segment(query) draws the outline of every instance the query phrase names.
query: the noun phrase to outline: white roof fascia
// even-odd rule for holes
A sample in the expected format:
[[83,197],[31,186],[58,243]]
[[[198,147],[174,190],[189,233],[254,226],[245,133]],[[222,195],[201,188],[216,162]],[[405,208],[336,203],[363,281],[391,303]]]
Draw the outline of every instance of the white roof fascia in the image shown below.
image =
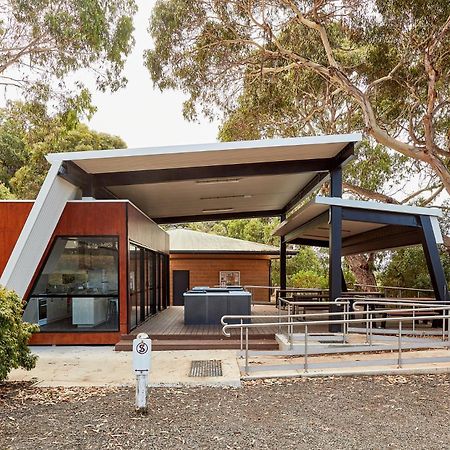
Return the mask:
[[438,218],[435,216],[431,216],[430,219],[434,236],[437,244],[443,244],[444,242],[443,237],[439,223]]
[[278,147],[345,143],[358,142],[363,138],[361,133],[348,134],[316,136],[311,136],[295,138],[286,138],[228,142],[220,142],[205,144],[200,144],[169,146],[139,148],[131,149],[122,149],[100,150],[76,152],[52,153],[47,155],[46,159],[51,163],[66,161],[86,160],[93,159],[128,157],[167,154],[207,152],[247,149],[275,148]]
[[0,279],[0,284],[9,289],[15,290],[20,297],[24,296],[29,286],[63,211],[67,201],[76,198],[79,188],[58,176],[60,162],[51,166],[12,252]]
[[388,212],[410,214],[433,216],[438,217],[442,217],[442,211],[438,208],[431,207],[431,208],[411,206],[409,205],[400,205],[383,203],[372,201],[363,201],[333,197],[316,196],[314,200],[315,203],[333,206],[339,206],[353,208],[364,209]]

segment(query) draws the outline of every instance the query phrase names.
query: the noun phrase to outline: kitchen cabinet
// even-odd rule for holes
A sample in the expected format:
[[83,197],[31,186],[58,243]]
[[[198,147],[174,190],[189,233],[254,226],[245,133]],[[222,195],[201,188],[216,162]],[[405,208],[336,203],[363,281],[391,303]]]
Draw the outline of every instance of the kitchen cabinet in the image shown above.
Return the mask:
[[109,298],[91,297],[72,297],[72,321],[73,325],[77,325],[79,327],[93,327],[107,321],[108,313]]

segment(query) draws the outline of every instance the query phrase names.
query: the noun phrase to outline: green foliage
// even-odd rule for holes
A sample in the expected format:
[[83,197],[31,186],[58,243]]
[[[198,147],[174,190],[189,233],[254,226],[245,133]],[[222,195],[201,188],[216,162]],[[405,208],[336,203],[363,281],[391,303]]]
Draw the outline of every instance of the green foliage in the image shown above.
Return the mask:
[[[291,287],[296,283],[295,287],[321,287],[323,283],[327,284],[327,259],[325,255],[311,247],[301,246],[296,249],[297,253],[295,255],[288,257],[286,264],[287,285]],[[273,285],[279,285],[280,268],[280,264],[279,260],[273,260],[271,266],[271,281]],[[305,283],[313,283],[313,280],[318,282],[321,285],[311,286],[304,286],[300,285],[301,280],[305,281]],[[315,274],[315,277],[314,277],[310,274]]]
[[[422,247],[411,247],[397,250],[393,252],[387,265],[379,274],[379,278],[381,285],[390,286],[409,287],[419,289],[431,289],[432,287]],[[441,252],[441,259],[447,279],[450,280],[450,255],[446,252]]]
[[278,245],[279,237],[272,236],[272,232],[279,223],[279,218],[263,218],[259,219],[255,218],[253,219],[242,219],[211,222],[202,222],[186,224],[185,227],[193,230],[215,234],[229,237],[272,245]]
[[18,198],[35,198],[45,177],[49,167],[44,155],[55,152],[93,150],[100,149],[123,148],[127,145],[118,137],[93,131],[79,121],[79,116],[89,112],[91,108],[89,95],[85,92],[83,95],[67,100],[64,109],[51,115],[44,104],[37,102],[10,102],[5,109],[0,110],[0,182],[6,187],[2,191],[4,195],[12,195]]
[[358,186],[373,192],[383,193],[387,193],[393,190],[397,191],[399,184],[407,182],[416,170],[411,161],[406,157],[398,153],[396,153],[379,144],[373,144],[367,140],[363,140],[356,150],[356,158],[344,169],[344,181],[356,186]]
[[0,200],[2,200],[13,199],[14,197],[7,186],[5,186],[1,181],[0,183]]
[[29,370],[35,367],[37,357],[31,353],[27,345],[32,333],[38,331],[38,326],[23,322],[22,317],[22,301],[13,291],[9,291],[0,286],[0,381],[4,380],[12,369],[21,368]]
[[300,271],[294,274],[290,279],[289,286],[297,288],[320,288],[324,289],[328,288],[328,280],[326,276],[320,275],[315,272],[311,270],[307,270],[303,271]]
[[[8,0],[2,7],[2,20],[0,24],[1,45],[0,70],[6,84],[10,84],[38,95],[45,95],[66,90],[65,78],[69,73],[82,69],[91,70],[97,77],[97,86],[103,90],[108,87],[115,91],[127,81],[122,74],[126,57],[130,52],[134,44],[132,19],[137,8],[134,0],[77,0],[56,2],[49,0]],[[7,78],[11,71],[12,78]]]

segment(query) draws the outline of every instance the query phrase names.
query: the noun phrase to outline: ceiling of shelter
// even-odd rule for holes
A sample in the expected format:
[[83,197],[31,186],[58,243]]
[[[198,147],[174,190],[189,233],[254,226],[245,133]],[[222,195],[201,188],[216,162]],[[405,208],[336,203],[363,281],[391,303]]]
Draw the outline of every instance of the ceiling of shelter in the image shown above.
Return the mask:
[[[274,235],[285,236],[286,242],[294,244],[305,245],[328,246],[330,233],[329,216],[330,205],[336,204],[348,210],[357,210],[361,211],[360,219],[352,220],[343,213],[342,228],[342,254],[346,255],[383,250],[413,245],[421,244],[423,239],[420,227],[416,226],[405,226],[408,222],[400,221],[399,217],[415,217],[419,215],[436,216],[440,214],[438,210],[431,208],[412,207],[403,205],[392,205],[374,202],[364,202],[347,199],[339,199],[319,196],[296,211],[275,229]],[[383,213],[391,214],[391,224],[387,224],[382,217]],[[375,212],[375,216],[370,213]],[[397,219],[393,218],[397,215]]]
[[111,192],[119,197],[124,197],[128,198],[141,209],[148,212],[151,217],[159,218],[172,217],[175,211],[177,216],[184,216],[226,213],[239,213],[249,211],[266,211],[282,209],[287,202],[295,195],[300,186],[304,185],[313,178],[315,174],[308,173],[304,174],[280,175],[257,177],[232,177],[224,179],[218,179],[194,180],[146,185],[120,186],[107,187]]

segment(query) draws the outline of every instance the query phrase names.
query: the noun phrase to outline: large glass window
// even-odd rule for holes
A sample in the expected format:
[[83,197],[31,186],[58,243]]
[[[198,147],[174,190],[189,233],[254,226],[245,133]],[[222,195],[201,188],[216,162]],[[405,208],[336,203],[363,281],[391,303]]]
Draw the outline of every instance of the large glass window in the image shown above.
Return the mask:
[[24,320],[33,323],[38,323],[43,331],[118,331],[118,237],[57,237],[27,303],[24,313]]

